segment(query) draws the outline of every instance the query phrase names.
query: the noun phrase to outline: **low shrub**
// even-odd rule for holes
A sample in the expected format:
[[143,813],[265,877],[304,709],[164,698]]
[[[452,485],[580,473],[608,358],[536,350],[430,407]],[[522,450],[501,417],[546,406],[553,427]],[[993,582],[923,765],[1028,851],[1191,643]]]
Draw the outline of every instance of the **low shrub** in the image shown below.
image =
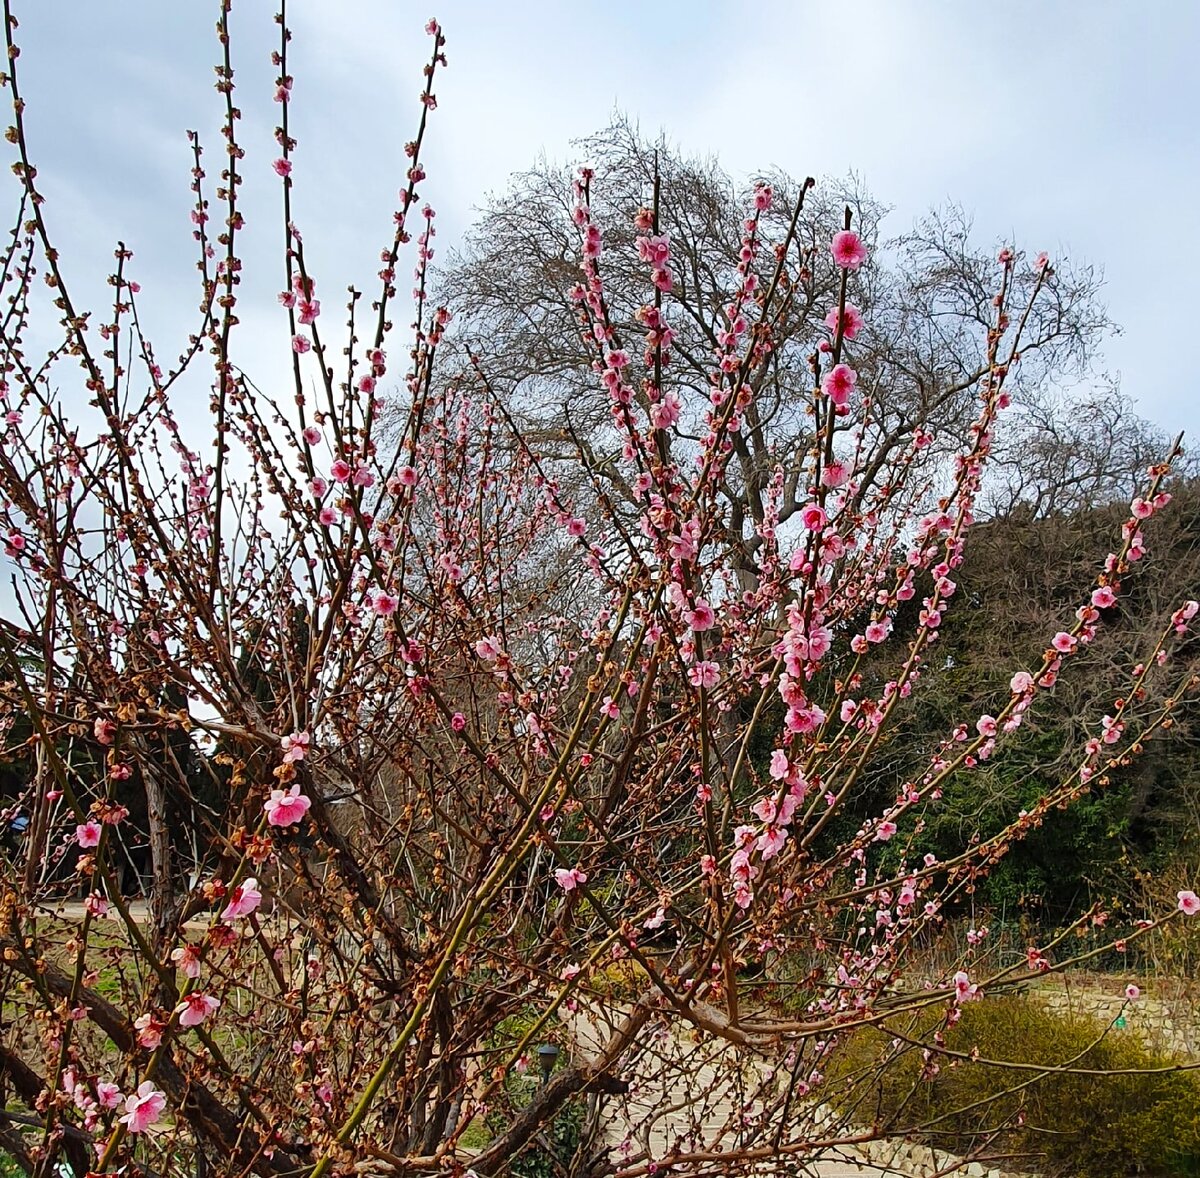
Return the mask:
[[649,981],[648,975],[642,965],[635,959],[631,957],[621,959],[593,969],[588,978],[588,988],[597,994],[616,1000],[632,1000],[645,989]]
[[[967,1004],[957,1025],[946,1027],[944,1010],[930,1010],[895,1020],[885,1028],[861,1028],[846,1040],[830,1061],[828,1099],[861,1122],[877,1122],[886,1133],[890,1125],[921,1126],[925,1142],[962,1155],[993,1134],[987,1153],[1020,1155],[1022,1167],[1059,1178],[1123,1178],[1127,1175],[1175,1176],[1200,1174],[1200,1073],[1188,1070],[1160,1070],[1185,1067],[1182,1060],[1148,1049],[1131,1032],[1120,1031],[1093,1017],[1055,1013],[1032,996],[1013,995]],[[945,1050],[975,1057],[960,1059],[935,1052],[926,1063],[923,1052],[940,1032]],[[1083,1075],[1083,1069],[1102,1071],[1141,1070],[1133,1074]],[[1045,1071],[1005,1067],[1004,1063],[1032,1064]],[[887,1064],[868,1080],[860,1079],[881,1062]]]

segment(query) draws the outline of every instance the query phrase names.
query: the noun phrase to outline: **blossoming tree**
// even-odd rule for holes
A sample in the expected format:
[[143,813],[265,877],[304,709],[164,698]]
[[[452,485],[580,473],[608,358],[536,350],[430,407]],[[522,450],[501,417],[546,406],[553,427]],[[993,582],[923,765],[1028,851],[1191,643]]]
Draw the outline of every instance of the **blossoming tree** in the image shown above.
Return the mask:
[[[356,289],[337,327],[292,215],[290,32],[279,14],[277,160],[286,235],[279,300],[290,338],[288,397],[260,388],[237,364],[243,168],[235,93],[229,0],[219,5],[217,87],[225,112],[221,171],[211,189],[193,136],[200,324],[172,366],[143,333],[131,253],[117,246],[110,307],[91,313],[78,304],[26,136],[14,16],[5,2],[18,207],[2,266],[0,507],[13,585],[0,631],[6,734],[28,770],[12,806],[30,820],[1,877],[3,1147],[27,1171],[266,1174],[506,1172],[564,1111],[585,1099],[591,1120],[569,1165],[573,1173],[770,1172],[883,1131],[829,1106],[828,1060],[854,1028],[930,1007],[952,1024],[965,1004],[1071,960],[1064,945],[1035,945],[1020,966],[988,969],[966,959],[936,978],[914,976],[911,954],[1016,839],[1121,768],[1185,703],[1194,675],[1153,696],[1198,608],[1181,598],[1116,699],[1101,699],[1085,756],[1039,802],[941,860],[904,851],[950,780],[997,756],[1111,615],[1149,542],[1148,521],[1168,504],[1169,459],[1153,467],[1089,593],[1016,673],[989,715],[964,717],[888,805],[845,839],[829,832],[920,685],[947,609],[1028,322],[1055,281],[1049,259],[1000,254],[969,436],[941,487],[911,474],[933,437],[917,428],[864,484],[860,448],[888,395],[857,378],[855,292],[871,262],[851,218],[822,246],[838,275],[802,394],[814,441],[793,469],[777,463],[762,484],[754,584],[748,586],[728,545],[726,483],[782,318],[807,289],[794,231],[811,187],[765,232],[777,195],[765,184],[752,193],[703,390],[688,404],[663,382],[686,297],[653,202],[636,214],[634,252],[646,280],[636,336],[615,327],[606,297],[606,243],[586,169],[574,187],[578,277],[571,294],[638,510],[632,524],[598,486],[585,514],[495,396],[486,353],[441,372],[450,315],[427,298],[433,220],[421,155],[446,41],[434,21],[418,129],[401,165],[405,181],[367,311]],[[650,1083],[686,1085],[702,1061],[735,1104],[728,1116],[689,1101],[682,1126],[656,1136],[637,1096]],[[148,914],[124,895],[119,854],[141,822],[152,859]],[[208,422],[190,429],[177,402],[207,363]],[[879,691],[868,690],[859,661],[892,645],[895,671]],[[411,336],[395,330],[408,251],[415,267]],[[403,389],[402,419],[384,444],[379,426],[387,386]],[[1197,910],[1186,890],[1124,938]],[[902,644],[891,634],[897,609],[921,599],[920,627]],[[564,1059],[537,1087],[525,1070],[547,1041]],[[182,813],[198,850],[185,879],[172,816]],[[681,437],[683,416],[703,422],[698,440]],[[666,1040],[693,1043],[696,1055],[662,1051]],[[790,980],[787,1006],[763,996]],[[48,352],[30,346],[57,324]]]

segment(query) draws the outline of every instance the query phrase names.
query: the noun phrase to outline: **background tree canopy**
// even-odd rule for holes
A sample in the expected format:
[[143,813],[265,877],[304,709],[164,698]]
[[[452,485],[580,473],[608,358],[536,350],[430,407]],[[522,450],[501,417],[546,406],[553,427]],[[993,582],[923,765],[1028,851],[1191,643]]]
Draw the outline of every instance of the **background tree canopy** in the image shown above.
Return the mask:
[[[889,773],[874,772],[828,834],[831,846],[848,835],[953,726],[1005,692],[1011,671],[1035,655],[1094,573],[1095,556],[1149,466],[1167,452],[1171,439],[1135,413],[1115,380],[1092,370],[1096,346],[1113,327],[1099,298],[1103,278],[1092,266],[1057,259],[1047,300],[1036,306],[1011,388],[1016,407],[1002,418],[980,509],[987,522],[971,538],[960,591],[933,658],[946,664],[917,694],[891,741]],[[954,204],[933,210],[904,234],[882,237],[886,207],[854,176],[817,185],[804,207],[796,232],[813,281],[786,307],[772,360],[756,382],[756,398],[723,486],[728,536],[745,584],[754,584],[765,487],[777,467],[787,475],[781,528],[805,500],[802,470],[814,438],[811,358],[827,331],[825,317],[837,298],[838,273],[825,246],[849,209],[875,260],[856,295],[867,324],[854,343],[860,389],[883,390],[859,435],[847,419],[844,442],[862,450],[863,495],[882,479],[914,430],[928,430],[934,442],[920,454],[924,479],[936,487],[972,419],[992,301],[996,246],[981,247],[969,216]],[[482,209],[475,225],[438,279],[440,294],[456,314],[449,341],[482,362],[489,384],[579,504],[598,494],[635,515],[636,498],[613,462],[621,444],[593,369],[594,350],[581,329],[576,297],[578,233],[572,219],[574,169],[541,158]],[[637,210],[655,207],[658,229],[671,237],[674,336],[661,381],[693,412],[692,440],[699,439],[714,350],[730,323],[724,292],[739,261],[739,228],[752,183],[736,184],[713,157],[690,157],[618,114],[609,126],[580,142],[579,155],[595,168],[593,214],[605,234],[604,275],[612,320],[629,339],[637,338],[645,280],[634,249]],[[1053,819],[1013,851],[979,889],[977,902],[1052,925],[1090,896],[1131,896],[1139,870],[1190,853],[1200,821],[1200,801],[1189,785],[1197,765],[1196,732],[1186,722],[1177,725],[1134,770]],[[954,789],[922,840],[939,853],[989,825],[1015,798],[1035,799],[1079,751],[1100,720],[1081,709],[1097,685],[1115,677],[1154,623],[1135,634],[1125,627],[1089,652],[1089,681],[1056,693],[1003,770],[971,774],[960,795]],[[1161,613],[1175,593],[1199,581],[1197,463],[1189,460],[1170,536],[1141,571],[1133,596],[1145,617]],[[778,198],[763,219],[785,230],[801,181],[778,171],[752,179],[770,184]],[[896,622],[916,627],[916,601]]]
[[[875,396],[860,438],[848,417],[839,434],[862,453],[860,495],[868,494],[917,428],[931,431],[934,441],[921,457],[931,470],[958,447],[972,418],[976,385],[986,369],[985,342],[991,314],[996,247],[979,248],[967,213],[952,205],[935,210],[898,238],[880,239],[885,206],[854,176],[842,182],[824,180],[809,193],[795,231],[808,280],[778,317],[772,360],[754,380],[755,397],[722,490],[728,509],[728,541],[740,555],[744,576],[754,579],[765,486],[777,465],[787,476],[780,523],[785,525],[803,501],[802,463],[813,442],[814,421],[801,394],[812,388],[811,357],[827,331],[825,319],[837,299],[838,273],[826,247],[849,209],[875,260],[855,296],[867,324],[854,342],[859,389]],[[634,501],[611,460],[620,447],[592,366],[594,350],[582,336],[576,298],[578,232],[571,219],[573,169],[541,159],[488,204],[439,281],[439,293],[455,313],[452,342],[486,358],[486,377],[545,455],[561,458],[563,474],[582,493],[586,474],[618,503]],[[610,314],[620,340],[637,338],[644,293],[633,220],[639,209],[656,205],[658,230],[671,238],[673,334],[661,386],[679,396],[695,440],[710,386],[711,356],[731,323],[725,294],[739,261],[741,225],[752,184],[738,186],[713,158],[687,157],[619,115],[609,127],[579,142],[579,154],[595,168],[593,216],[605,233],[604,277]],[[1074,428],[1056,390],[1087,374],[1092,349],[1110,325],[1097,296],[1102,281],[1092,267],[1057,261],[1047,297],[1034,308],[1010,392],[1028,408],[1031,432],[1038,438]],[[1090,446],[1076,493],[1130,483],[1146,466],[1142,445],[1107,451]],[[776,198],[762,219],[772,236],[783,236],[802,182],[777,171],[754,179],[771,185]],[[1112,398],[1099,398],[1090,414],[1111,421]],[[1037,273],[1031,263],[1015,276],[1018,286],[1031,286]],[[1026,499],[1037,474],[1026,471],[1017,484]],[[760,263],[765,280],[776,259],[768,254]]]

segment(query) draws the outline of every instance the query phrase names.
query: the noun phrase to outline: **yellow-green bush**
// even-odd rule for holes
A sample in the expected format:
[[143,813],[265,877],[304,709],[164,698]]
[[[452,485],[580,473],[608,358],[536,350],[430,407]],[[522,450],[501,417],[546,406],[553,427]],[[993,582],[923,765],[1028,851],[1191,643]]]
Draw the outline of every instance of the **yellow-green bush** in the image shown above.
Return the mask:
[[632,1000],[648,985],[649,978],[645,970],[639,962],[632,958],[624,958],[593,969],[588,975],[587,988],[599,994],[618,1000]]
[[[838,1050],[829,1069],[828,1099],[863,1122],[878,1122],[888,1133],[915,1129],[928,1143],[963,1155],[987,1134],[999,1129],[987,1152],[1024,1154],[1020,1167],[1063,1178],[1120,1178],[1134,1174],[1165,1176],[1200,1174],[1200,1072],[1148,1070],[1174,1067],[1182,1061],[1149,1050],[1131,1032],[1114,1030],[1099,1019],[1053,1013],[1033,997],[1014,995],[970,1003],[956,1027],[944,1028],[942,1008],[894,1019],[889,1028],[860,1028]],[[978,1062],[934,1055],[938,1073],[928,1076],[920,1048],[896,1039],[895,1034],[929,1044],[940,1027],[949,1051],[978,1055]],[[990,1061],[1038,1065],[1039,1069],[1145,1070],[1138,1074],[1100,1076],[1068,1071],[1034,1071],[998,1066]]]

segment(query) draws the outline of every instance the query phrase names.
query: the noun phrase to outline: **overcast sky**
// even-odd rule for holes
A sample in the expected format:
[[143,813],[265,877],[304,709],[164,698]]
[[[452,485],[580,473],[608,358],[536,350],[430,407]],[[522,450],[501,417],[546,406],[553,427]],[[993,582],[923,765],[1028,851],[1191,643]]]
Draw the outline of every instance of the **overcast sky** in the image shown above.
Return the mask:
[[[797,175],[859,173],[875,195],[893,208],[884,232],[901,233],[930,205],[952,198],[972,212],[981,243],[1008,235],[1021,246],[1102,266],[1109,314],[1123,329],[1098,358],[1144,415],[1166,428],[1200,431],[1197,383],[1186,350],[1200,258],[1197,222],[1200,7],[1189,0],[969,3],[929,0],[797,0],[793,3],[559,2],[452,0],[426,11],[401,0],[300,0],[291,5],[299,223],[330,310],[349,281],[367,283],[390,231],[390,210],[404,165],[400,150],[416,125],[427,16],[436,15],[445,27],[450,68],[438,83],[423,195],[439,210],[439,261],[470,222],[473,210],[540,152],[571,161],[571,139],[603,127],[617,107],[694,153],[716,153],[735,178],[775,165]],[[192,326],[198,291],[178,285],[193,261],[186,128],[202,132],[211,176],[219,170],[220,99],[212,88],[216,4],[201,0],[16,0],[29,136],[50,223],[85,303],[100,303],[115,239],[133,247],[162,354],[175,354]],[[279,204],[272,135],[272,0],[236,0],[232,18],[246,161],[247,264],[263,268],[244,288],[242,313],[265,348],[285,342],[286,324],[272,297],[281,284]]]

